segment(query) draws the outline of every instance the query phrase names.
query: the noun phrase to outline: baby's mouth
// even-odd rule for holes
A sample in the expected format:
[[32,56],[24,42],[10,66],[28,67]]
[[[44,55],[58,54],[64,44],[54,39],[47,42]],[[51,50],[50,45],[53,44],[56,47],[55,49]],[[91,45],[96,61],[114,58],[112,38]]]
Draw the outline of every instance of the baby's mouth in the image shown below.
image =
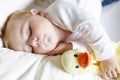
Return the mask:
[[47,40],[43,38],[43,44],[46,48],[46,43],[45,40]]
[[49,43],[48,40],[48,39],[44,33],[43,37],[39,38],[38,42],[38,46],[40,46],[44,48],[48,48]]

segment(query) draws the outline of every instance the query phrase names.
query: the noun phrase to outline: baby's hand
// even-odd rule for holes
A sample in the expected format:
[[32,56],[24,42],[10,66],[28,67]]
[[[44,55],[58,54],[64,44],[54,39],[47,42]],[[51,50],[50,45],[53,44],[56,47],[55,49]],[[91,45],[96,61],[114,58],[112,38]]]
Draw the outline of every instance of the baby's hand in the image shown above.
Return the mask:
[[105,80],[109,80],[115,78],[117,78],[117,75],[120,74],[120,68],[116,59],[115,56],[113,56],[108,59],[100,62],[100,66],[102,70],[102,76]]
[[52,55],[61,54],[66,51],[72,49],[72,44],[70,43],[59,43],[56,48],[49,53],[49,55]]

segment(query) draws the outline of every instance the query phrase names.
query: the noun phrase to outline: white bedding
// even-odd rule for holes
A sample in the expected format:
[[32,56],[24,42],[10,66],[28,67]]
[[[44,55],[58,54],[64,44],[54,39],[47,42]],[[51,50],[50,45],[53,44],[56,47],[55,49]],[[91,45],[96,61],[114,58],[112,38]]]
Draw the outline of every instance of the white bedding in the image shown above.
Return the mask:
[[[0,80],[81,80],[79,79],[85,80],[101,80],[99,76],[94,74],[86,73],[78,75],[72,75],[65,72],[62,67],[60,62],[61,58],[61,56],[60,55],[56,56],[51,56],[39,55],[28,53],[20,52],[16,52],[8,49],[2,48],[0,50],[1,55],[0,56]],[[88,78],[89,76],[89,79]]]
[[[101,80],[100,76],[98,75],[93,74],[89,73],[80,74],[76,75],[72,75],[65,72],[62,67],[60,61],[61,57],[60,55],[54,56],[36,55],[36,54],[20,52],[11,50],[4,48],[1,47],[0,50],[0,80]],[[114,15],[116,11],[118,11],[120,7],[120,2],[118,3],[113,4],[115,5],[111,5],[107,7],[106,6],[107,10],[104,10],[102,17],[102,20],[103,24],[107,26],[112,25],[114,24],[115,26],[117,23],[116,30],[113,26],[109,28],[107,27],[106,28],[107,30],[110,34],[109,34],[112,40],[119,41],[120,39],[120,31],[119,33],[120,27],[120,23],[118,22],[114,22],[114,23],[110,20],[114,20],[113,19],[117,21],[118,19],[116,18],[119,18],[119,22],[120,20],[119,16],[114,18],[114,16],[110,19],[108,18],[112,16],[110,14]],[[31,9],[29,8],[35,7],[40,8],[37,6],[32,4],[27,8]],[[32,2],[32,0],[28,0],[26,1],[30,1],[28,4],[28,2],[24,3],[27,5],[23,6],[24,7],[25,7],[30,4],[30,2]],[[21,1],[25,2],[25,0],[18,0],[19,3]],[[16,10],[16,8],[14,9],[12,9],[11,12]],[[14,4],[16,1],[13,0]],[[111,35],[111,30],[112,30],[112,34]],[[22,9],[24,9],[23,8],[19,8]],[[120,14],[120,12],[119,10],[119,14]],[[10,0],[5,0],[8,1]],[[21,5],[23,4],[22,2]],[[110,21],[112,22],[109,22]]]
[[117,2],[110,4],[110,5],[103,8],[103,11],[101,20],[106,30],[110,37],[113,41],[120,41],[120,1],[118,2]]

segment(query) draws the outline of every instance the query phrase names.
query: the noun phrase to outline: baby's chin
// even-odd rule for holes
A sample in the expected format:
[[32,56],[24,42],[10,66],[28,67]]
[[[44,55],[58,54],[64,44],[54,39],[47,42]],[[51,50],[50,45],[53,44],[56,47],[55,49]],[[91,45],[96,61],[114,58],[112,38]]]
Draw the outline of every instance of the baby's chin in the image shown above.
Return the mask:
[[57,46],[58,45],[53,45],[55,46],[50,46],[47,48],[42,49],[38,49],[35,51],[33,52],[36,54],[49,55],[55,55],[52,53],[53,51]]
[[33,52],[36,54],[47,55],[52,55],[50,54],[53,49],[52,50],[48,50],[40,51]]

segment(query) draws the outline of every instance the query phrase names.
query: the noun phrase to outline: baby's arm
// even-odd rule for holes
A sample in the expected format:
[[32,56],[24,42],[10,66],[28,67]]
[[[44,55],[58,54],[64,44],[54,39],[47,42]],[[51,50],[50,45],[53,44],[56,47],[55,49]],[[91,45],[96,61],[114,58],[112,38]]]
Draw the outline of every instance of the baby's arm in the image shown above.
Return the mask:
[[56,48],[49,53],[49,55],[52,55],[61,54],[66,51],[72,49],[72,44],[70,43],[59,43]]
[[100,66],[102,71],[102,76],[104,79],[111,80],[108,78],[117,78],[117,75],[120,74],[120,68],[117,61],[115,56],[113,56],[111,57],[106,60],[100,62]]
[[66,40],[67,43],[59,43],[56,48],[49,53],[50,55],[61,54],[66,51],[69,50],[73,49],[77,49],[78,48],[83,50],[84,51],[89,51],[90,50],[87,43],[86,43],[81,40],[77,40],[73,41],[69,40],[71,41],[67,40],[69,41]]

